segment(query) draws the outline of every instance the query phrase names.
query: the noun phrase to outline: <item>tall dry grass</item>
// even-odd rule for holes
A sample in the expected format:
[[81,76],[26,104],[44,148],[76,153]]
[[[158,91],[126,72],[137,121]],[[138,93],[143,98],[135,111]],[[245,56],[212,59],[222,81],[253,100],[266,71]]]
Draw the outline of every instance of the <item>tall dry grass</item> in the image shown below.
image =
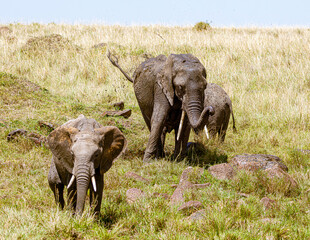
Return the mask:
[[[214,28],[203,31],[197,31],[191,27],[145,26],[126,27],[122,26],[37,24],[9,24],[10,32],[0,34],[0,89],[1,95],[0,120],[0,225],[6,227],[0,229],[0,238],[91,239],[131,238],[136,239],[190,239],[214,238],[223,239],[306,239],[310,237],[308,225],[310,218],[309,206],[310,168],[309,156],[298,150],[310,148],[310,30],[305,28]],[[207,70],[207,81],[216,83],[223,87],[232,100],[238,133],[233,134],[230,126],[224,144],[202,140],[210,151],[205,160],[224,158],[229,160],[234,155],[244,153],[265,153],[277,155],[288,165],[290,174],[295,178],[301,189],[297,195],[285,196],[285,189],[278,188],[275,194],[269,193],[270,186],[259,176],[240,175],[235,182],[216,181],[206,171],[198,183],[211,182],[211,187],[203,191],[187,194],[187,199],[201,200],[209,214],[203,223],[191,224],[184,220],[184,216],[168,206],[167,201],[150,198],[135,206],[128,206],[125,200],[125,191],[131,187],[138,187],[149,193],[157,191],[173,194],[169,184],[176,183],[187,162],[169,162],[168,158],[159,161],[150,166],[142,166],[141,158],[148,138],[148,133],[139,110],[131,84],[111,64],[106,56],[107,48],[119,57],[119,63],[130,75],[146,57],[174,53],[191,53],[198,57]],[[68,212],[58,212],[46,179],[51,154],[44,146],[38,147],[24,138],[16,142],[7,142],[5,138],[8,132],[17,128],[25,128],[47,134],[37,126],[38,119],[61,124],[82,113],[105,124],[114,124],[124,131],[129,143],[127,155],[115,163],[106,176],[106,188],[102,211],[107,218],[97,223],[88,213],[81,219],[72,218]],[[101,116],[102,111],[112,108],[110,103],[125,100],[125,107],[133,109],[133,116],[127,120],[115,118],[109,119]],[[12,79],[26,79],[37,84],[46,90],[38,94],[17,85],[14,92],[5,80],[11,74]],[[123,179],[126,171],[134,171],[152,180],[149,186]],[[263,193],[279,201],[279,208],[265,211],[259,201]],[[168,136],[166,149],[169,156],[173,149],[172,136]],[[241,201],[238,191],[247,191],[251,196]],[[18,91],[28,91],[25,96]],[[191,142],[196,138],[191,135]]]

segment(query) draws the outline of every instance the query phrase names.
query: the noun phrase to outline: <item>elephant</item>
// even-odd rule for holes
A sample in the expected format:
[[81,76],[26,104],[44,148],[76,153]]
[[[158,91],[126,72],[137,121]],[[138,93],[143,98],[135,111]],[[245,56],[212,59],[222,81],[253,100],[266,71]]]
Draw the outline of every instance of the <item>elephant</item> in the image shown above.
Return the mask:
[[126,139],[122,133],[117,127],[111,126],[103,126],[93,119],[87,119],[84,115],[80,115],[77,119],[71,120],[57,128],[48,135],[47,139],[48,145],[52,153],[52,157],[51,164],[48,175],[48,179],[49,185],[54,194],[56,202],[63,210],[65,203],[63,195],[64,186],[66,185],[68,193],[67,203],[73,210],[75,214],[80,215],[82,214],[88,189],[90,189],[90,203],[97,215],[100,213],[104,182],[104,173],[110,169],[114,160],[124,151],[127,145]]
[[140,64],[136,69],[132,78],[119,66],[117,58],[108,52],[108,57],[112,64],[118,68],[133,85],[136,98],[146,124],[150,133],[143,159],[143,162],[148,163],[154,158],[164,157],[164,146],[166,133],[174,130],[175,134],[175,140],[174,159],[179,155],[182,159],[186,154],[186,148],[190,133],[191,127],[197,133],[202,130],[208,120],[208,117],[215,112],[212,106],[204,107],[204,91],[207,85],[205,68],[197,58],[191,54],[171,54],[167,57],[163,55],[148,59]]
[[230,118],[230,114],[232,115],[233,125],[233,130],[236,131],[235,122],[234,116],[232,108],[232,103],[227,93],[218,85],[214,83],[208,83],[207,87],[205,90],[205,97],[204,106],[212,105],[214,107],[215,111],[214,115],[210,116],[207,121],[205,130],[208,138],[214,138],[217,133],[221,142],[224,142],[228,125]]

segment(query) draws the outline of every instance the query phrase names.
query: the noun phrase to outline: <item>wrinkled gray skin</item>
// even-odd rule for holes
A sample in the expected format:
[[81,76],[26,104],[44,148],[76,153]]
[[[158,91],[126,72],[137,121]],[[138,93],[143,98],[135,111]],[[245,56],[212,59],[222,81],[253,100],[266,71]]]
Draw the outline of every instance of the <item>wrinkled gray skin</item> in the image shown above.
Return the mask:
[[[149,162],[154,156],[157,158],[164,156],[164,145],[166,132],[170,132],[175,129],[175,146],[174,157],[176,157],[181,153],[181,158],[185,156],[186,151],[186,147],[190,133],[190,129],[193,128],[195,132],[202,130],[208,119],[209,115],[213,115],[214,109],[210,106],[204,107],[204,91],[207,85],[206,76],[206,71],[204,67],[197,58],[190,54],[172,54],[167,57],[161,54],[155,58],[151,58],[141,63],[134,72],[132,79],[121,69],[117,62],[111,59],[110,54],[108,56],[113,65],[119,68],[129,81],[133,82],[135,94],[144,119],[150,131],[150,134],[143,160],[145,162]],[[179,139],[177,141],[177,134],[183,109],[186,113]]]
[[[100,212],[104,182],[104,174],[112,165],[113,160],[119,156],[126,146],[126,140],[124,136],[118,128],[110,126],[104,127],[93,119],[88,119],[81,115],[76,119],[69,121],[56,129],[48,135],[48,143],[52,153],[51,165],[48,176],[48,182],[54,194],[56,202],[63,208],[65,204],[63,194],[64,186],[68,187],[68,203],[75,211],[79,216],[83,211],[87,189],[90,189],[90,202],[96,213]],[[96,182],[96,192],[90,180],[94,175]],[[69,188],[68,185],[73,174],[76,178]]]
[[230,118],[230,115],[232,115],[233,123],[233,127],[234,131],[236,130],[235,126],[235,122],[232,107],[232,103],[229,97],[225,91],[221,87],[214,83],[208,83],[207,87],[205,90],[205,100],[204,105],[209,107],[209,105],[213,106],[215,111],[214,115],[209,117],[207,123],[207,127],[210,138],[214,138],[218,134],[220,140],[223,142],[225,139],[227,129]]

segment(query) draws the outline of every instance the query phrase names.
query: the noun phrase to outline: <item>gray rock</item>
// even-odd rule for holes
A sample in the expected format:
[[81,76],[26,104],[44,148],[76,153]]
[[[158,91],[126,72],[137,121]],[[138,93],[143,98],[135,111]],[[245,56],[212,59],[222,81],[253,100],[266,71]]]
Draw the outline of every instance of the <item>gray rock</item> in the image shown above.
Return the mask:
[[236,173],[234,169],[230,164],[227,163],[224,163],[220,164],[214,165],[208,168],[208,170],[212,176],[220,180],[228,180],[233,178]]
[[237,155],[233,158],[231,159],[230,163],[233,168],[240,170],[247,170],[251,171],[264,170],[270,169],[277,166],[278,167],[287,172],[288,168],[287,167],[279,157],[273,155],[261,154],[244,154],[242,155]]

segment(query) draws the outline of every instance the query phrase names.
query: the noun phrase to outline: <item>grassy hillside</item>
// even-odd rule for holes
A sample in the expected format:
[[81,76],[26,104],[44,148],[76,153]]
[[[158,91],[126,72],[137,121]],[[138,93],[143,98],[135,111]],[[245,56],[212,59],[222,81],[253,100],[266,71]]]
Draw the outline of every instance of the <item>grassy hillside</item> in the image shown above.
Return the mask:
[[[310,150],[310,29],[280,28],[215,28],[199,31],[189,27],[168,27],[164,26],[130,27],[93,25],[11,24],[8,31],[0,31],[0,226],[0,239],[306,239],[310,239],[310,155],[301,150]],[[131,85],[109,61],[106,56],[107,48],[119,57],[119,63],[130,75],[146,57],[174,53],[191,53],[199,58],[207,70],[207,81],[216,83],[223,87],[232,100],[238,133],[234,133],[230,124],[224,145],[215,141],[207,142],[202,135],[198,139],[191,135],[191,141],[201,141],[206,147],[203,155],[193,154],[194,164],[186,160],[179,162],[170,162],[169,157],[173,150],[172,133],[168,137],[166,149],[169,156],[150,165],[142,165],[142,159],[149,133],[143,120]],[[9,143],[6,138],[9,132],[20,128],[46,136],[51,131],[38,125],[39,121],[60,125],[81,114],[95,119],[104,125],[115,125],[124,132],[128,141],[128,149],[125,155],[116,161],[105,177],[105,189],[101,212],[103,216],[99,222],[95,220],[88,208],[82,218],[72,218],[69,211],[58,211],[46,179],[52,154],[43,144],[39,145],[22,136]],[[187,192],[186,201],[197,200],[202,202],[208,214],[203,222],[192,223],[185,219],[187,215],[179,212],[164,199],[151,197],[155,191],[172,195],[174,189],[170,186],[179,182],[180,175],[187,166],[199,167],[197,162],[203,163],[205,167],[217,161],[228,160],[241,153],[265,153],[279,156],[289,168],[289,173],[298,183],[298,191],[290,192],[283,186],[272,188],[261,174],[248,175],[242,172],[232,181],[215,180],[206,169],[201,177],[191,179],[196,183],[211,183],[209,188]],[[125,107],[134,111],[129,119],[101,116],[105,110],[114,110],[112,104],[121,100],[125,102]],[[137,204],[129,205],[126,201],[126,190],[134,187],[139,188],[149,196]],[[123,177],[128,170],[150,179],[149,185]],[[260,201],[265,196],[277,201],[275,208],[265,210]]]

